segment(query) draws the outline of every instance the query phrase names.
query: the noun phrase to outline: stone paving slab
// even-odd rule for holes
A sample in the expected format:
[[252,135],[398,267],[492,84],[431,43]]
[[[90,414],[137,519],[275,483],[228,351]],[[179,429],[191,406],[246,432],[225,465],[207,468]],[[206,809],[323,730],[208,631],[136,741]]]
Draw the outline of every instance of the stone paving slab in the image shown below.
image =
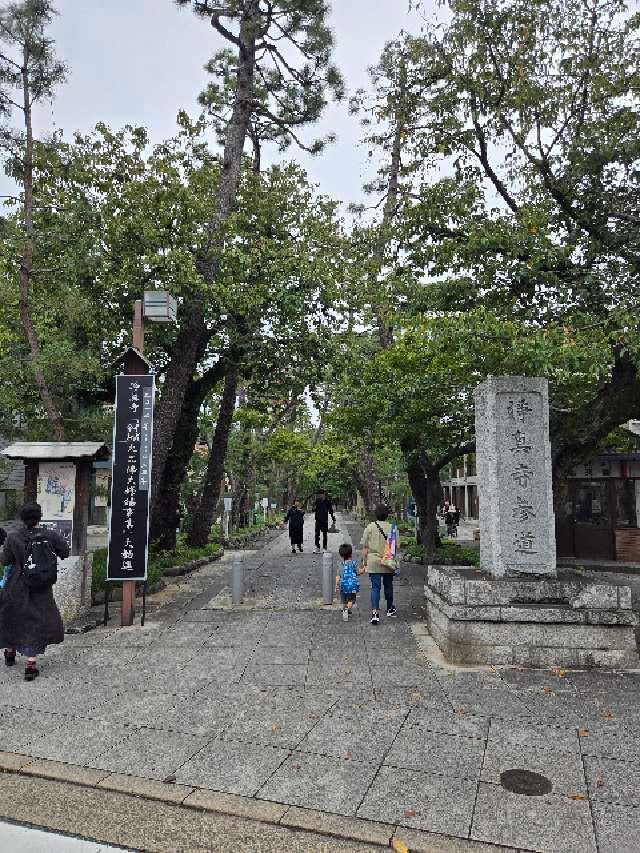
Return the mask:
[[592,806],[592,810],[599,853],[636,853],[640,848],[640,808],[608,803],[594,802]]
[[267,746],[244,742],[215,739],[179,768],[175,775],[178,783],[191,785],[244,796],[253,796],[287,758],[290,754],[288,750],[275,746]]
[[114,743],[127,741],[134,733],[133,729],[98,720],[80,719],[68,720],[36,738],[29,744],[29,754],[41,758],[91,767],[99,755],[112,747]]
[[589,804],[586,800],[573,800],[565,796],[552,794],[541,797],[527,797],[509,792],[500,787],[480,782],[471,833],[471,839],[547,853],[596,853],[596,845]]
[[300,750],[368,762],[376,762],[385,754],[396,737],[407,715],[406,710],[393,710],[371,709],[352,712],[345,711],[339,703],[337,708],[319,721],[300,744]]
[[136,774],[150,779],[161,780],[175,774],[175,771],[202,749],[208,743],[208,738],[177,732],[163,732],[160,738],[156,730],[148,729],[140,729],[134,731],[127,739],[112,746],[87,763],[89,766],[123,774]]
[[543,775],[552,783],[553,792],[569,796],[576,795],[584,796],[586,792],[585,776],[581,758],[579,754],[549,752],[534,748],[502,743],[487,746],[482,767],[481,780],[499,785],[501,773],[515,768],[526,770]]
[[543,753],[548,750],[554,753],[567,753],[580,755],[580,746],[577,729],[545,725],[522,725],[511,721],[494,718],[491,722],[488,743],[488,751],[490,752],[507,744],[513,747],[525,748],[543,751],[539,761],[544,762],[553,757]]
[[376,766],[358,761],[299,752],[294,752],[259,791],[257,797],[348,816],[354,816],[358,805],[364,796],[376,773]]
[[613,759],[586,756],[584,760],[586,776],[590,797],[595,800],[600,800],[632,806],[640,806],[640,779],[637,763]]
[[474,738],[463,738],[413,727],[400,733],[394,742],[385,759],[385,764],[397,767],[414,769],[438,775],[475,780],[479,778],[485,749],[485,741]]
[[382,767],[358,810],[358,816],[375,819],[432,832],[464,837],[468,836],[476,795],[477,783],[465,779],[445,778],[441,776],[411,770]]

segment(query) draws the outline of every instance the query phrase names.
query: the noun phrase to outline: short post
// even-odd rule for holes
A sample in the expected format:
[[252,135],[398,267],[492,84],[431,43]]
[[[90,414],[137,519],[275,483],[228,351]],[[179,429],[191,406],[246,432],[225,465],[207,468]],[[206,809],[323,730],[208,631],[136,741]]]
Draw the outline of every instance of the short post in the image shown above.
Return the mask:
[[232,604],[237,605],[241,604],[243,599],[243,560],[241,555],[236,553],[233,557],[232,568]]
[[329,552],[324,552],[322,558],[322,579],[323,605],[332,605],[333,601],[334,581],[333,554]]

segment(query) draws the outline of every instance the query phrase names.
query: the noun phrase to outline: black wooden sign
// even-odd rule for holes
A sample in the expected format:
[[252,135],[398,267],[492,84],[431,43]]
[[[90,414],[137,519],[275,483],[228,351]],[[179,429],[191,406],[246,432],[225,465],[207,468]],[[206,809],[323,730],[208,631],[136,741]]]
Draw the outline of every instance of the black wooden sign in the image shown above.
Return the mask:
[[113,462],[107,579],[112,581],[129,580],[145,580],[147,575],[149,511],[154,395],[154,375],[125,375],[117,377],[113,451]]

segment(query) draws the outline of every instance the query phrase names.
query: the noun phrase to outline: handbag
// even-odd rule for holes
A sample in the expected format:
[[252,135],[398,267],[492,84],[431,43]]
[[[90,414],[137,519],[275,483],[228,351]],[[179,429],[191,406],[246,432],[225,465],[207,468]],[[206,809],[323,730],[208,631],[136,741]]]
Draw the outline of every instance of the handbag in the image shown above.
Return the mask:
[[376,526],[383,536],[385,540],[385,547],[382,555],[380,558],[380,564],[385,568],[392,570],[395,576],[399,574],[399,570],[396,555],[397,531],[397,526],[392,524],[389,536],[387,536],[376,520]]

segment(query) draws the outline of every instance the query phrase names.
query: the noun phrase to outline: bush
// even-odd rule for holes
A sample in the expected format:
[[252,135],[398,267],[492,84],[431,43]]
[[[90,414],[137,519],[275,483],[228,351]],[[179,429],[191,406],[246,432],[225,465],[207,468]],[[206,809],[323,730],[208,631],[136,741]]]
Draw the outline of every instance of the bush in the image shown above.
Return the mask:
[[[202,558],[219,556],[222,552],[220,546],[215,543],[211,543],[203,548],[189,548],[179,542],[178,547],[174,550],[149,554],[148,571],[148,584],[152,585],[161,580],[165,570]],[[93,557],[93,569],[92,580],[94,593],[105,588],[107,561],[107,548],[95,550]],[[113,582],[111,586],[120,586],[120,582]]]
[[[443,540],[441,545],[436,551],[433,557],[433,562],[436,563],[441,560],[451,561],[453,565],[479,566],[480,559],[479,552],[474,549],[465,548],[450,540]],[[402,553],[413,558],[424,559],[424,546],[413,543],[402,548]]]

